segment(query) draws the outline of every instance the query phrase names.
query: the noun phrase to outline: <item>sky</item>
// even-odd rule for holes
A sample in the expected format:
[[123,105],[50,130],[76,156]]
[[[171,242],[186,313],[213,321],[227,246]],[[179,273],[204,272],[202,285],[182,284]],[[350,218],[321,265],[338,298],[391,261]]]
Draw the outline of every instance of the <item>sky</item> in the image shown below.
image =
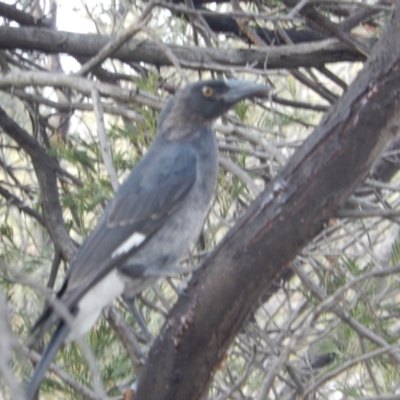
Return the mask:
[[[100,11],[101,4],[106,5],[109,0],[57,0],[58,7],[57,26],[58,30],[68,31],[78,33],[87,33],[90,31],[95,32],[95,28],[93,22],[91,22],[87,15],[84,4],[91,10],[97,9]],[[41,6],[47,11],[49,7],[49,0],[40,0]],[[17,8],[22,9],[15,0],[4,0],[5,3],[12,5],[17,5]]]
[[[85,10],[81,0],[70,0],[66,1],[58,1],[58,6],[57,25],[59,30],[68,31],[78,33],[87,33],[89,28],[93,29],[93,23],[87,18]],[[90,9],[96,1],[93,0],[86,0],[86,3]]]

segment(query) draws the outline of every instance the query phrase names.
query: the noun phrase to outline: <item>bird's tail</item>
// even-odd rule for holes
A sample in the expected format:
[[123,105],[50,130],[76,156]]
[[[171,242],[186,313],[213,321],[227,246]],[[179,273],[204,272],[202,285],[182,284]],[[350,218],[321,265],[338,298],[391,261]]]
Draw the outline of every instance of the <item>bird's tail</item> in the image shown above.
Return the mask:
[[58,350],[61,346],[69,332],[69,326],[62,321],[60,321],[47,347],[35,369],[32,377],[26,391],[27,396],[27,400],[32,400],[38,390],[46,372],[49,366],[56,354]]

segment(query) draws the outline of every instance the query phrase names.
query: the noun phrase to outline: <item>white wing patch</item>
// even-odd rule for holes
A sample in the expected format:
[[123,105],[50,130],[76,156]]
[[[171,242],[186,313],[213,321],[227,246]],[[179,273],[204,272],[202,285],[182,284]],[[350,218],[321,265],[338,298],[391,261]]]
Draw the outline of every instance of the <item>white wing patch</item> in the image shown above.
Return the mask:
[[139,232],[135,232],[115,250],[114,251],[111,256],[113,258],[129,251],[134,247],[136,247],[140,245],[146,238],[146,236]]

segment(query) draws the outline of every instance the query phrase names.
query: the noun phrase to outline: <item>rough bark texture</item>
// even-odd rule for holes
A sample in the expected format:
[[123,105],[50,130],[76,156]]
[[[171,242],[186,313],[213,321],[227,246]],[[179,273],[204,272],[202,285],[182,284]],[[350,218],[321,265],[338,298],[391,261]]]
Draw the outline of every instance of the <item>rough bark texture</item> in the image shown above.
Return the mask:
[[193,278],[185,296],[181,296],[168,318],[150,353],[149,359],[141,374],[135,399],[163,399],[186,400],[200,398],[233,339],[241,329],[250,311],[260,296],[310,239],[323,228],[325,222],[346,199],[365,176],[390,139],[398,132],[400,124],[400,42],[397,35],[400,30],[400,1],[396,1],[395,10],[387,29],[372,52],[369,60],[357,78],[283,170],[267,187],[263,194],[256,200],[209,258],[205,260],[200,270]]

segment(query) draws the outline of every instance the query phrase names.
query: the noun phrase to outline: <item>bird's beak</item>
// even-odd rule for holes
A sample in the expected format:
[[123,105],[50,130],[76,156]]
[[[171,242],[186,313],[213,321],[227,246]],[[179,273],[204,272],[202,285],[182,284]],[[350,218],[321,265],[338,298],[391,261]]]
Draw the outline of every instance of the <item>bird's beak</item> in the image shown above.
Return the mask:
[[268,97],[268,96],[272,89],[270,86],[266,85],[259,84],[251,82],[229,80],[225,82],[229,89],[223,96],[223,98],[227,104],[231,104],[232,105],[243,99],[247,98],[258,97]]

